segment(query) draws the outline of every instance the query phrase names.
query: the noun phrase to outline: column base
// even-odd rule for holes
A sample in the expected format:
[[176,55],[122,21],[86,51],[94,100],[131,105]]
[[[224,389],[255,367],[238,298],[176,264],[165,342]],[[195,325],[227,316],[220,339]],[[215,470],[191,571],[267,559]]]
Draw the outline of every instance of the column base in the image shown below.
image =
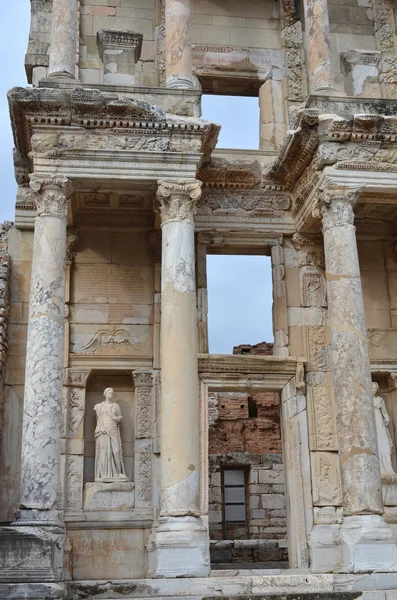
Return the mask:
[[390,527],[384,520],[382,516],[374,515],[360,515],[349,517],[344,517],[343,524],[315,525],[310,535],[309,543],[311,551],[311,572],[316,573],[366,573],[375,571],[380,572],[397,572],[397,546]]
[[162,517],[155,533],[155,550],[151,576],[156,578],[207,577],[210,572],[209,537],[207,529],[203,525],[200,517]]
[[166,83],[166,87],[169,89],[194,89],[194,85],[192,81],[188,79],[181,78],[176,76],[172,76],[174,77],[169,78]]

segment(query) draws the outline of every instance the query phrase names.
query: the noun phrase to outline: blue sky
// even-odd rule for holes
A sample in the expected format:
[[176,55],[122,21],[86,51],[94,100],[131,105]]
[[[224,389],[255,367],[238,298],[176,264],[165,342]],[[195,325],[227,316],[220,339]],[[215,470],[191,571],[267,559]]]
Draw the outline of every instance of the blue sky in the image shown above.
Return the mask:
[[[218,256],[210,256],[208,260],[209,324],[210,351],[214,353],[231,353],[234,345],[272,340],[271,319],[271,285],[270,262],[266,257]],[[24,67],[24,58],[28,41],[30,14],[30,0],[12,0],[3,7],[3,29],[0,38],[0,55],[2,59],[2,65],[0,81],[0,171],[1,177],[0,222],[13,219],[16,188],[12,158],[13,145],[6,94],[11,87],[27,85]],[[230,98],[213,96],[203,98],[203,117],[223,125],[218,147],[258,149],[258,123],[259,119],[258,102],[256,98]]]

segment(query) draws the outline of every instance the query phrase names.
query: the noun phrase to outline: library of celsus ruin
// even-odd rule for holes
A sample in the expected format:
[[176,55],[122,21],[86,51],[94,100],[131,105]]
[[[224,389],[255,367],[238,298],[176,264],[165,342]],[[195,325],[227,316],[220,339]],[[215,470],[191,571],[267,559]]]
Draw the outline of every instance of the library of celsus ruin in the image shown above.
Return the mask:
[[[387,0],[31,0],[31,26],[25,62],[28,86],[8,91],[17,189],[14,220],[0,227],[0,599],[63,600],[244,597],[319,598],[397,600],[397,7]],[[208,339],[208,255],[257,255],[271,260],[274,342],[258,332],[258,344],[252,346],[237,338],[229,354],[211,354]],[[202,96],[229,96],[257,97],[259,150],[223,149],[218,142],[220,125],[202,118]]]

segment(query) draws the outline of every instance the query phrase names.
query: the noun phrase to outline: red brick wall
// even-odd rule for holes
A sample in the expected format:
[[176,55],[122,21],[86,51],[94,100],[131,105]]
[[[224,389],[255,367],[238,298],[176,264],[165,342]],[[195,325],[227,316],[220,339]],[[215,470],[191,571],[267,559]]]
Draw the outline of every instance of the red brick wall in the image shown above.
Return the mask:
[[246,452],[261,454],[281,453],[280,410],[278,394],[273,392],[254,393],[251,396],[256,403],[258,418],[249,418],[248,403],[248,394],[216,393],[210,395],[217,397],[218,418],[214,425],[210,426],[209,437],[209,454],[217,453]]

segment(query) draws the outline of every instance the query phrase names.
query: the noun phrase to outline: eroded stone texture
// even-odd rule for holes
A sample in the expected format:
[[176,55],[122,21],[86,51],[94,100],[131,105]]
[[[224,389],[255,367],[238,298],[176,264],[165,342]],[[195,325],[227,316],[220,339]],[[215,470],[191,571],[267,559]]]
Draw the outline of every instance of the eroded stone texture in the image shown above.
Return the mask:
[[334,80],[331,62],[330,31],[327,0],[304,0],[307,56],[311,92],[316,93],[323,92],[328,93],[334,91]]
[[342,479],[344,511],[346,515],[355,515],[364,513],[379,514],[383,512],[378,451],[372,394],[371,372],[366,334],[364,309],[352,205],[356,198],[359,190],[350,189],[330,190],[323,191],[320,202],[323,219],[323,226],[328,302],[328,308],[331,342],[331,355],[334,372],[334,387],[337,410],[337,428]]
[[21,496],[20,503],[22,508],[45,510],[56,509],[60,472],[61,406],[64,340],[65,271],[66,251],[66,219],[68,207],[68,199],[72,190],[70,182],[64,178],[45,178],[31,177],[31,187],[37,194],[37,217],[35,223],[32,276],[30,298],[25,384],[21,478]]
[[78,21],[78,0],[56,0],[53,2],[52,15],[51,38],[50,44],[48,77],[56,77],[60,76],[75,79],[76,63],[77,25]]
[[189,33],[190,27],[190,0],[165,0],[165,50],[166,72],[166,85],[168,88],[181,89],[189,89],[193,88],[192,75],[192,52]]

